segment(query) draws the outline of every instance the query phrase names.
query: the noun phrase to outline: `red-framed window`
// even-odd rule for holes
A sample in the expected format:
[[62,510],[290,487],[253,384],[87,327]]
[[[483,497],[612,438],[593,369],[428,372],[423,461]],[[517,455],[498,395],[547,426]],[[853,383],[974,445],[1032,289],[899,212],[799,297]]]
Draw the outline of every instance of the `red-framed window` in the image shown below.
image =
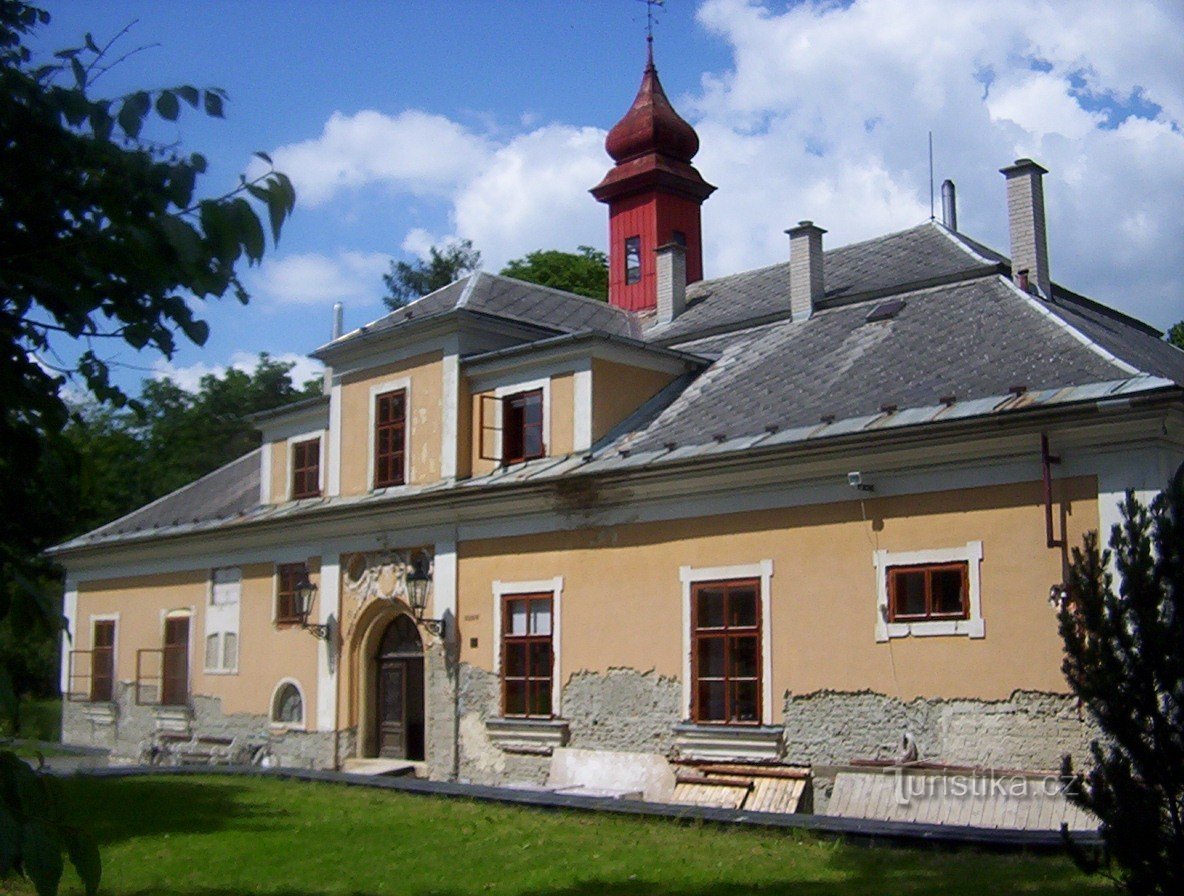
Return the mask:
[[550,718],[552,714],[553,645],[552,636],[553,602],[551,593],[503,595],[502,612],[502,715],[532,718]]
[[535,389],[507,396],[502,399],[502,463],[509,464],[545,456],[543,409],[543,389]]
[[93,624],[91,662],[91,681],[90,700],[96,702],[105,702],[113,700],[115,635],[116,623],[112,620],[96,620]]
[[759,724],[761,720],[762,690],[762,657],[760,581],[755,579],[695,583],[692,588],[692,721],[707,723]]
[[298,602],[295,585],[307,571],[304,563],[293,563],[291,564],[281,564],[277,566],[277,585],[275,611],[275,622],[286,624],[294,624],[300,621]]
[[397,390],[377,395],[375,401],[374,489],[405,484],[406,418],[406,390]]
[[889,622],[908,622],[928,620],[967,619],[969,614],[969,599],[968,588],[969,570],[967,562],[888,567]]
[[296,499],[320,496],[321,491],[320,486],[320,438],[315,438],[292,444],[292,498]]

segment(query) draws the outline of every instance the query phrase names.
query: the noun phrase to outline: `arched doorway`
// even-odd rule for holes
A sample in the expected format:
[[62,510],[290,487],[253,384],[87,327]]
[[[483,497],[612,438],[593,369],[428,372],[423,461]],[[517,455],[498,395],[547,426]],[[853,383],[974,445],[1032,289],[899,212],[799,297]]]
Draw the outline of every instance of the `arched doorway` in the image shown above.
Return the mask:
[[404,613],[389,622],[373,655],[375,688],[374,755],[385,758],[422,761],[425,756],[424,693],[424,657],[422,641],[415,623]]

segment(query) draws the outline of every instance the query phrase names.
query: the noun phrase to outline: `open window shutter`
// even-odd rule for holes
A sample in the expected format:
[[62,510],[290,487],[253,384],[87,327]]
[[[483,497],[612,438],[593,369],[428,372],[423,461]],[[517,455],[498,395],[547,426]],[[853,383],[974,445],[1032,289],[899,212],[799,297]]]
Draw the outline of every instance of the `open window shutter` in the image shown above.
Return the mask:
[[503,399],[487,393],[480,396],[480,420],[479,453],[480,459],[498,461],[502,460],[502,422],[504,418]]

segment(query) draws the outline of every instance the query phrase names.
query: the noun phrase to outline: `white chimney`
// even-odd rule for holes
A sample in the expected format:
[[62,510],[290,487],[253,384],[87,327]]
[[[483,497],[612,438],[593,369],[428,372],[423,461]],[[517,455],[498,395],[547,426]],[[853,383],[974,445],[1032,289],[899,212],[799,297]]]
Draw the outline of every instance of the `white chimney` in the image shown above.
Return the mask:
[[[340,338],[343,332],[343,304],[340,302],[335,302],[332,307],[332,320],[331,339],[334,341]],[[326,365],[323,376],[323,394],[331,394],[333,372],[331,367]]]
[[686,247],[678,243],[670,242],[656,249],[656,266],[657,320],[659,324],[669,323],[679,316],[685,308],[687,280],[686,261]]
[[807,320],[817,307],[824,295],[823,259],[822,236],[826,231],[807,220],[786,231],[790,238],[790,305],[793,320]]
[[957,231],[956,191],[954,182],[947,178],[942,184],[941,188],[943,225],[952,231]]
[[1006,179],[1012,277],[1018,285],[1023,277],[1043,298],[1051,298],[1051,284],[1049,268],[1042,176],[1048,171],[1030,159],[1017,159],[1015,164],[1000,170]]

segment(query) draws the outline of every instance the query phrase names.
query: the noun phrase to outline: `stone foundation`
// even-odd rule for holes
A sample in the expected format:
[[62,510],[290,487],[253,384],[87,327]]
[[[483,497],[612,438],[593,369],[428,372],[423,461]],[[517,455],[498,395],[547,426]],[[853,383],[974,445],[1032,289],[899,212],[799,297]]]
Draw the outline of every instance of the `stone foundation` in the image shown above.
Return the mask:
[[[227,739],[234,742],[236,754],[243,758],[257,752],[259,759],[268,752],[276,764],[291,767],[333,769],[334,733],[301,731],[273,727],[264,714],[224,714],[219,698],[194,695],[188,707],[168,707],[140,706],[135,703],[134,685],[120,682],[116,688],[116,699],[110,703],[63,702],[62,715],[62,741],[68,744],[102,747],[109,750],[112,762],[133,763],[143,761],[160,734]],[[344,756],[352,733],[346,730],[339,735],[339,749]]]
[[817,765],[843,765],[855,759],[897,759],[904,733],[910,733],[917,745],[919,758],[943,763],[1009,769],[1058,770],[1064,754],[1071,754],[1079,764],[1088,756],[1088,744],[1100,734],[1072,696],[1030,691],[1016,691],[1005,701],[988,701],[965,699],[917,699],[906,701],[873,692],[845,692],[823,691],[805,695],[788,695],[784,705],[786,760]]

